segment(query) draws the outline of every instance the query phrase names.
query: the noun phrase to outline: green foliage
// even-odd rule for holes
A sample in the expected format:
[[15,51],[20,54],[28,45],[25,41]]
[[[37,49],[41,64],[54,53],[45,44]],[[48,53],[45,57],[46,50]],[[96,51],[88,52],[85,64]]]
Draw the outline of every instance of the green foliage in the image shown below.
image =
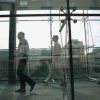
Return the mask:
[[35,70],[31,70],[29,76],[32,77],[46,77],[48,74],[49,70],[47,66],[48,66],[47,63],[48,62],[42,61],[37,65],[34,67],[38,68],[34,71]]
[[95,67],[94,69],[93,67],[93,71],[96,73],[100,73],[100,68],[99,67]]
[[78,69],[74,69],[73,74],[74,72],[74,76],[87,75],[87,71],[86,68],[76,68]]

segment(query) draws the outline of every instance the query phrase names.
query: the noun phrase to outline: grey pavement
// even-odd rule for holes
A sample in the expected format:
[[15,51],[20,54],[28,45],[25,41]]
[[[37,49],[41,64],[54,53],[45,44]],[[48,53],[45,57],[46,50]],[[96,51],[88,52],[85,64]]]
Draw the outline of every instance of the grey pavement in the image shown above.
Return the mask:
[[75,95],[75,100],[100,100],[100,85],[98,84],[96,83],[98,82],[86,82],[82,81],[84,82],[75,82],[74,85],[75,89],[74,87]]
[[[41,83],[37,83],[32,92],[29,92],[30,88],[30,87],[27,83],[26,88],[26,93],[15,93],[15,90],[19,89],[19,84],[0,84],[0,100],[64,100],[62,96],[63,96],[63,87],[61,86],[58,85],[60,84],[50,84],[47,86]],[[97,82],[88,82],[82,81],[84,82],[80,81],[82,82],[75,82],[74,85],[75,100],[100,100],[100,85],[97,84]],[[66,90],[65,93],[67,94]]]

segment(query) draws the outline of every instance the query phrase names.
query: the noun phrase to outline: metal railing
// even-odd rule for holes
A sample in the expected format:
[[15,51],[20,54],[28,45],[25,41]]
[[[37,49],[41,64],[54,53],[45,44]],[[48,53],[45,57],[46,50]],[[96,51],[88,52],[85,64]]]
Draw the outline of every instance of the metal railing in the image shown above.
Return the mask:
[[[100,56],[96,55],[97,56],[87,55],[82,55],[78,56],[76,55],[74,56],[73,57],[73,63],[74,67],[73,65],[74,73],[73,71],[74,75],[74,79],[77,79],[90,78],[91,81],[91,78],[99,78],[100,70]],[[50,58],[48,59],[29,59],[25,68],[24,73],[30,76],[30,77],[39,80],[47,77],[47,76],[52,65],[52,59]],[[0,79],[2,82],[2,80],[4,81],[8,81],[8,67],[11,67],[7,65],[9,65],[9,61],[10,62],[12,63],[13,62],[15,63],[14,66],[15,73],[17,69],[16,60],[1,60],[0,63]],[[61,69],[65,70],[66,69],[68,75],[70,78],[69,74],[70,76],[69,72],[70,74],[69,70],[70,72],[69,68],[70,68],[69,62],[69,58],[67,55],[66,60],[66,62],[68,63],[64,64],[65,61],[65,57],[61,57],[63,58],[61,59],[63,63],[61,67]],[[35,75],[36,75],[35,72],[42,73],[42,75],[41,73],[39,77],[39,74],[37,78]],[[56,73],[55,80],[57,76],[59,80],[59,78],[60,78],[58,74],[57,75]],[[43,72],[43,69],[45,69],[45,72]],[[34,76],[32,77],[32,73]],[[16,77],[17,79],[17,74]]]

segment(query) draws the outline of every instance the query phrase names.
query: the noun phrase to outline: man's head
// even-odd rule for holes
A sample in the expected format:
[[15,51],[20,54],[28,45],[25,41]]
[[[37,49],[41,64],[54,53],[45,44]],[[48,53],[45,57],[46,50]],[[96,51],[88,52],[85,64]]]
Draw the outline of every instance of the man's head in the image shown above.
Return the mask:
[[24,34],[25,36],[24,32],[19,32],[17,38],[19,39],[24,38]]
[[52,39],[53,39],[54,42],[57,42],[59,38],[57,35],[54,35]]

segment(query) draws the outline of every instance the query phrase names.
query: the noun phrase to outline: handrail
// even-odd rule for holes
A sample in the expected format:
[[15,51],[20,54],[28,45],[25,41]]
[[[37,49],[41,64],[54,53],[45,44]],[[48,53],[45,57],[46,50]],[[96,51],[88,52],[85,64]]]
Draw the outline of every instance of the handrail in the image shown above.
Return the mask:
[[[83,57],[79,57],[81,58],[73,58],[73,60],[79,60],[84,59],[82,60],[89,59],[100,59],[100,58],[95,58],[89,57],[91,58],[87,57],[89,58]],[[29,59],[31,60],[27,60],[30,61],[52,61],[52,59]],[[18,60],[0,60],[0,62],[16,62]],[[65,58],[62,58],[62,60],[65,60]],[[66,58],[66,60],[69,60],[69,58]]]

